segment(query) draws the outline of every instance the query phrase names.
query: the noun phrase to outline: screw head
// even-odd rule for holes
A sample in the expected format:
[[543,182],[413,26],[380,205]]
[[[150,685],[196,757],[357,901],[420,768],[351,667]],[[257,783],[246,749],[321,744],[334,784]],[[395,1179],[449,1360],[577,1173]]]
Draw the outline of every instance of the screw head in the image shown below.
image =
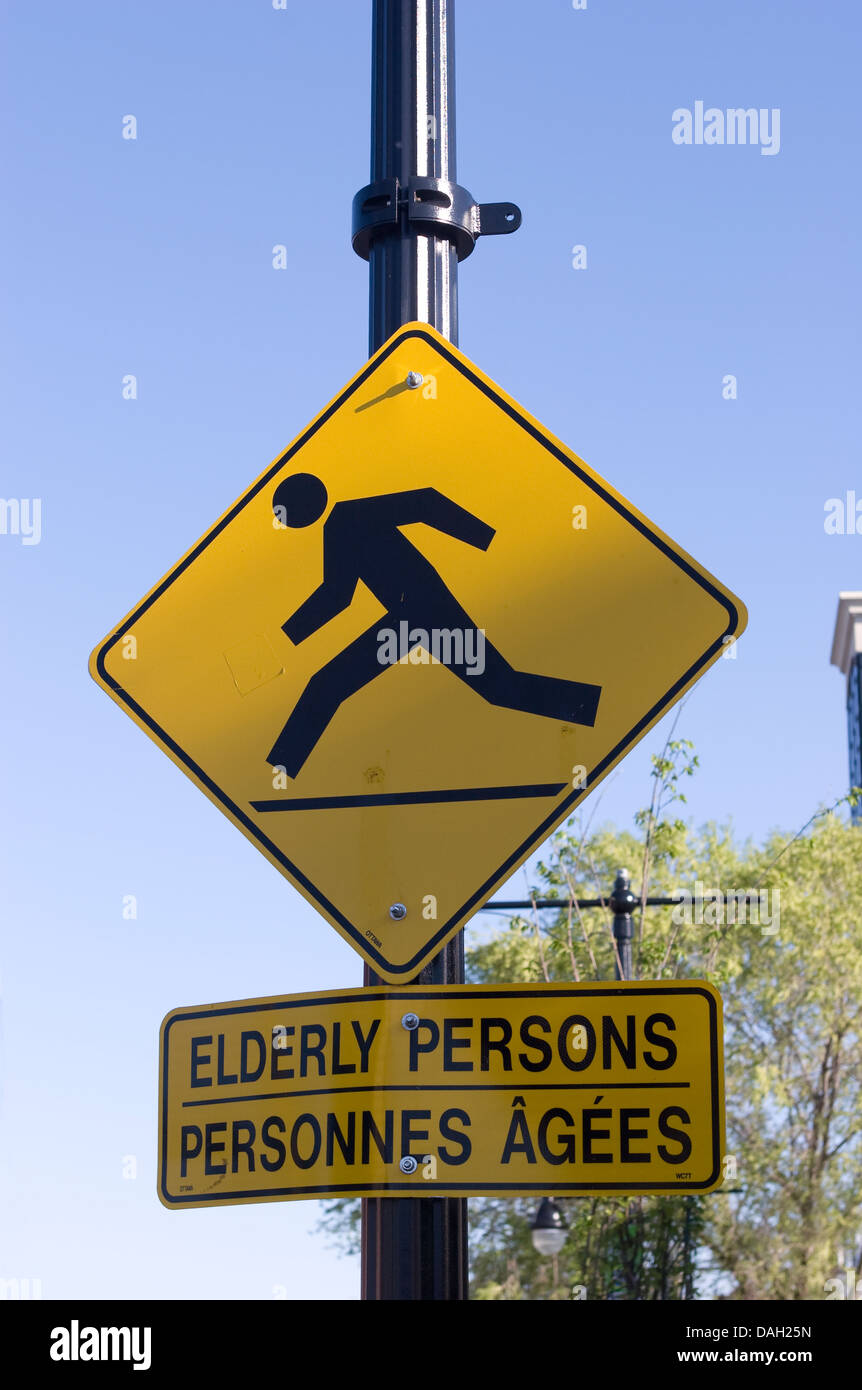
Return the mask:
[[422,374],[414,371],[410,371],[407,376],[406,380],[406,384],[409,389],[416,389],[423,384],[424,378]]
[[389,911],[390,917],[394,920],[403,920],[407,914],[407,908],[403,903],[397,902],[390,906]]
[[418,1167],[418,1161],[413,1157],[408,1155],[401,1158],[399,1165],[400,1171],[407,1175],[411,1175],[415,1173]]
[[418,1015],[412,1012],[408,1012],[403,1015],[401,1021],[402,1027],[409,1031],[415,1030],[418,1026],[420,1021]]

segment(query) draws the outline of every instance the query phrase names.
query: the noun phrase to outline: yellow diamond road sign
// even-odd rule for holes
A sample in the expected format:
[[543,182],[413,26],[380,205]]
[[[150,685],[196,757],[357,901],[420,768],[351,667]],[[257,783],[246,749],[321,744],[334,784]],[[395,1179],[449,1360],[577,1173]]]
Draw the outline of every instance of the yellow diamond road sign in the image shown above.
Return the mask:
[[681,1192],[711,1190],[723,1181],[724,1116],[721,1000],[715,988],[701,980],[615,984],[464,986],[362,989],[251,1000],[172,1011],[162,1024],[160,1058],[159,1196],[168,1208],[327,1196],[367,1195],[426,1196]]
[[746,617],[741,602],[431,328],[416,323],[398,331],[292,445],[268,468],[96,649],[91,674],[386,980],[404,984],[445,943],[742,631]]

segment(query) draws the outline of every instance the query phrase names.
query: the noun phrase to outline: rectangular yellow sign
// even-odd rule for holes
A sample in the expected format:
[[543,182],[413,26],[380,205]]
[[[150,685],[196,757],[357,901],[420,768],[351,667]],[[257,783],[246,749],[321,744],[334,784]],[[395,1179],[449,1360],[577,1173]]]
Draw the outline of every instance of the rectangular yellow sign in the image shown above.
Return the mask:
[[159,1197],[168,1208],[350,1195],[404,1196],[628,1194],[710,1190],[721,1183],[724,1137],[721,999],[703,980],[601,984],[371,988],[260,999],[171,1011],[162,1024],[160,1062]]

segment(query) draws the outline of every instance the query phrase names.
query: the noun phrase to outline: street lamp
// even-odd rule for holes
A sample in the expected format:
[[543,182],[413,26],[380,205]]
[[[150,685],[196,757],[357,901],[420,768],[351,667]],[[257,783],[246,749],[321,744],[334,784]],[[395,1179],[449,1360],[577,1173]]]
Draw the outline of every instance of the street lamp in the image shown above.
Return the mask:
[[554,1199],[544,1198],[541,1202],[530,1226],[532,1243],[539,1254],[545,1256],[557,1256],[566,1242],[568,1224]]

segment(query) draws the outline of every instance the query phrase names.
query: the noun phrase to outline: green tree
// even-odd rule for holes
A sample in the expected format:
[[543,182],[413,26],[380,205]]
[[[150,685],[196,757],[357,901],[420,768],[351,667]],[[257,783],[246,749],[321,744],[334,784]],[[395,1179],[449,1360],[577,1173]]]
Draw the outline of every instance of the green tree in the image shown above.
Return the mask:
[[[478,1299],[545,1299],[820,1298],[844,1251],[861,1248],[862,1215],[859,1172],[862,1140],[862,839],[833,809],[821,812],[792,841],[774,834],[761,846],[736,844],[730,827],[710,824],[696,830],[679,816],[686,781],[698,767],[691,745],[672,733],[661,753],[653,758],[652,797],[629,833],[576,818],[551,839],[527,895],[530,899],[560,897],[560,911],[532,911],[508,920],[468,952],[468,978],[481,983],[613,979],[616,953],[609,906],[582,911],[571,900],[600,898],[605,905],[618,867],[625,865],[640,879],[635,928],[635,978],[706,978],[718,986],[724,999],[727,1115],[726,1188],[713,1196],[560,1199],[570,1232],[560,1256],[548,1261],[533,1250],[528,1227],[537,1203],[480,1198],[470,1202],[472,1293]],[[358,1244],[358,1203],[336,1203],[322,1224],[343,1245]],[[646,905],[645,898],[697,890],[704,892],[702,912]],[[757,889],[756,905],[737,896]]]
[[729,1142],[739,1157],[742,1194],[726,1204],[714,1203],[707,1238],[717,1267],[730,1273],[735,1298],[822,1299],[825,1282],[835,1271],[842,1250],[858,1249],[862,1217],[862,1025],[862,843],[859,832],[832,814],[824,814],[810,834],[797,838],[784,851],[776,835],[750,859],[760,884],[773,890],[773,920],[766,934],[739,934],[730,952],[718,938],[733,931],[726,927],[716,932],[716,952],[725,962],[718,974],[724,999]]
[[[674,978],[683,962],[680,935],[669,908],[646,908],[647,896],[667,896],[680,885],[683,868],[691,865],[692,835],[676,812],[686,799],[682,787],[698,766],[690,742],[670,736],[661,753],[653,758],[652,793],[648,806],[634,818],[638,833],[619,832],[607,827],[592,832],[589,820],[574,820],[554,836],[537,868],[538,880],[527,895],[534,900],[560,897],[563,904],[558,914],[536,911],[510,920],[497,935],[468,952],[468,976],[477,983],[613,979],[618,956],[607,897],[619,866],[637,866],[641,876],[641,903],[636,922],[635,978]],[[703,1223],[702,1204],[684,1196],[560,1199],[559,1204],[569,1223],[569,1236],[561,1254],[551,1263],[533,1251],[528,1228],[536,1203],[479,1200],[470,1203],[471,1259],[475,1298],[676,1299],[695,1296],[698,1278],[697,1255]],[[727,837],[711,829],[701,835],[700,856],[710,855],[714,873],[737,868]],[[599,909],[579,909],[578,899],[600,899]],[[688,946],[692,950],[703,945],[695,939]]]

